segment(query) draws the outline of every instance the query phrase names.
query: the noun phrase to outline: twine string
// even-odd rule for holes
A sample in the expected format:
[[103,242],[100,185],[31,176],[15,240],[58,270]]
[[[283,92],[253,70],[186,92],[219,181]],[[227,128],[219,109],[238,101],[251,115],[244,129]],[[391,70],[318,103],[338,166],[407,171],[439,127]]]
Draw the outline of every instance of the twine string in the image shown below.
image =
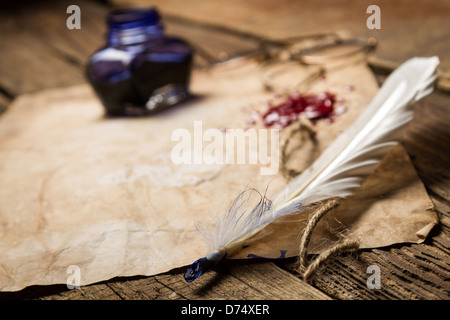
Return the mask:
[[[340,203],[338,198],[331,198],[319,204],[309,217],[308,222],[303,232],[299,247],[298,266],[297,270],[306,282],[311,282],[317,272],[329,258],[349,251],[354,251],[359,249],[359,241],[351,238],[347,239],[343,238],[336,243],[331,247],[321,253],[308,265],[307,260],[308,253],[307,249],[313,232],[321,219],[334,208],[338,207]],[[281,162],[280,169],[284,177],[289,180],[301,173],[300,172],[287,168],[286,163],[289,156],[287,153],[287,148],[292,137],[296,134],[301,134],[301,145],[305,144],[305,134],[316,146],[317,142],[313,131],[311,128],[300,123],[300,125],[291,131],[281,148]]]
[[298,271],[302,276],[304,280],[308,283],[313,279],[317,272],[329,258],[349,251],[354,251],[359,249],[359,241],[354,239],[342,239],[333,245],[333,246],[319,254],[308,266],[307,263],[307,256],[308,254],[307,249],[311,236],[319,221],[328,213],[339,205],[339,200],[334,198],[328,200],[323,203],[312,213],[304,230],[299,247],[299,262]]
[[316,259],[313,260],[303,273],[303,279],[309,284],[317,272],[328,259],[333,256],[342,254],[342,253],[351,251],[355,251],[359,249],[359,241],[352,239],[344,239],[325,251],[318,255]]
[[304,229],[299,248],[299,270],[301,274],[306,271],[307,263],[307,248],[312,234],[319,221],[331,210],[339,205],[339,201],[336,199],[330,199],[325,202],[316,209],[309,218],[306,226]]
[[298,127],[296,127],[289,132],[289,136],[286,138],[281,146],[281,153],[280,170],[285,179],[288,181],[301,173],[301,171],[294,170],[287,167],[287,163],[289,156],[287,151],[289,144],[289,142],[295,134],[300,134],[301,138],[301,145],[297,147],[300,148],[306,141],[305,134],[315,146],[317,142],[315,135],[315,133],[312,128],[304,124],[300,123]]

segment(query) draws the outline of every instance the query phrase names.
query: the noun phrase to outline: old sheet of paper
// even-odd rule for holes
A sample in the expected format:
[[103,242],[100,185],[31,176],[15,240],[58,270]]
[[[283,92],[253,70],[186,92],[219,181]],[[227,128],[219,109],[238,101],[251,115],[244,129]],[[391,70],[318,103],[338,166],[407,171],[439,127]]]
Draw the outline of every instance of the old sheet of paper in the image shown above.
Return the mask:
[[[399,243],[419,243],[424,241],[429,232],[438,223],[433,209],[433,205],[426,195],[426,191],[409,159],[403,146],[397,145],[357,192],[351,197],[340,201],[339,206],[327,214],[317,225],[312,235],[308,248],[308,253],[319,253],[328,248],[341,239],[346,238],[360,240],[360,249],[381,247]],[[270,225],[257,236],[259,241],[250,241],[246,244],[246,248],[239,251],[232,258],[260,257],[259,252],[267,252],[262,257],[273,258],[288,257],[298,255],[299,251],[300,235],[298,231],[303,230],[312,211],[306,211],[301,214],[285,217]],[[277,243],[278,251],[266,251],[272,243]]]
[[[266,102],[274,96],[263,91],[258,65],[250,62],[235,68],[195,71],[192,80],[192,90],[197,96],[190,101],[151,117],[126,119],[105,119],[101,105],[87,85],[45,91],[18,98],[0,120],[0,291],[14,291],[32,285],[66,284],[71,266],[79,267],[81,286],[119,276],[152,275],[189,264],[210,251],[194,226],[195,221],[211,222],[247,185],[262,190],[270,183],[269,194],[273,195],[287,183],[281,174],[262,175],[260,170],[268,164],[175,164],[171,153],[177,142],[170,139],[178,128],[190,133],[194,142],[196,125],[201,124],[201,133],[210,128],[247,128],[249,119],[256,109],[264,110]],[[365,190],[341,205],[317,230],[318,235],[311,245],[316,249],[335,239],[336,223],[343,229],[360,237],[365,247],[376,247],[398,242],[421,242],[436,222],[436,216],[430,211],[431,203],[422,185],[403,150],[399,147],[376,176],[366,183]],[[332,72],[312,87],[312,91],[325,90],[336,93],[346,110],[332,122],[318,121],[315,126],[319,153],[343,130],[350,124],[376,93],[378,87],[369,69],[363,63]],[[291,238],[265,238],[255,242],[237,257],[278,257],[280,250],[288,250],[286,256],[295,256],[299,230],[280,232]],[[306,158],[296,157],[292,164],[300,171],[315,157],[310,154]],[[201,147],[193,150],[193,155],[198,152],[204,151]],[[292,225],[279,223],[276,227]]]

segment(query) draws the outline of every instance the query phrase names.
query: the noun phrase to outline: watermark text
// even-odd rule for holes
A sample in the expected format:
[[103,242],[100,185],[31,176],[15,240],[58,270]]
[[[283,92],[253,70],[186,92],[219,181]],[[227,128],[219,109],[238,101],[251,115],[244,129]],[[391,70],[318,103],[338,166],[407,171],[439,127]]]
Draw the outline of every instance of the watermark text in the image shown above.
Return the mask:
[[242,129],[228,129],[222,130],[215,128],[203,129],[202,121],[194,121],[194,126],[193,131],[183,128],[175,129],[171,136],[171,141],[179,142],[172,148],[171,155],[171,159],[174,164],[250,164],[261,165],[260,172],[261,175],[273,175],[277,173],[279,168],[279,129],[261,129],[251,128],[246,130]]

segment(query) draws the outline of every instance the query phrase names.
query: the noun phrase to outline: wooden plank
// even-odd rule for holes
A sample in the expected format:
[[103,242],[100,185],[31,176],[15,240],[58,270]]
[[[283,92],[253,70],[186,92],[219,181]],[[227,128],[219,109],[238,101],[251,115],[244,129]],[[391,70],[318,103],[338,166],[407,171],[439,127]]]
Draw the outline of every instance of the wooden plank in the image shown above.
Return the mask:
[[[431,237],[423,244],[401,244],[387,248],[372,250],[365,250],[357,255],[347,255],[333,259],[326,263],[316,277],[312,284],[333,298],[341,299],[447,299],[450,295],[450,285],[448,281],[450,277],[450,196],[448,191],[450,184],[450,170],[448,166],[450,162],[450,128],[448,124],[450,117],[450,110],[448,106],[450,98],[447,93],[436,91],[417,105],[416,114],[408,130],[405,140],[405,145],[419,174],[431,196],[440,220],[440,225],[431,233]],[[382,288],[378,290],[371,290],[367,288],[366,280],[370,275],[366,273],[368,265],[376,265],[380,267],[382,276]],[[285,267],[292,270],[294,266],[292,262],[286,261]],[[379,79],[383,83],[383,76]]]
[[1,299],[30,299],[59,300],[146,300],[276,300],[330,300],[327,295],[269,261],[249,260],[251,261],[227,261],[214,270],[207,273],[192,283],[186,283],[183,278],[183,270],[178,270],[150,277],[134,277],[113,279],[107,282],[86,286],[79,289],[68,290],[66,286],[32,287],[19,292],[0,294]]
[[182,296],[188,299],[201,299],[252,300],[258,299],[283,300],[309,300],[316,299],[320,300],[329,299],[326,295],[287,272],[277,267],[274,263],[265,261],[227,261],[223,265],[199,278],[191,284],[186,284],[182,278],[182,274],[176,275],[171,275],[167,274],[154,277]]
[[237,36],[228,32],[209,28],[205,28],[202,24],[198,25],[194,23],[172,17],[163,16],[163,22],[165,26],[167,35],[172,35],[180,37],[188,41],[193,48],[195,53],[194,58],[194,63],[195,67],[201,67],[206,66],[212,63],[218,62],[247,53],[256,51],[261,45],[261,40],[242,37]]
[[179,300],[177,299],[199,300],[326,300],[330,298],[317,289],[307,284],[288,272],[276,266],[273,262],[263,261],[227,261],[214,270],[209,272],[191,283],[186,283],[183,278],[183,269],[151,277],[134,280],[116,281],[109,281],[107,285],[119,296],[124,299]]
[[[2,52],[2,58],[0,62],[0,88],[13,96],[50,87],[62,87],[86,82],[84,69],[90,55],[105,44],[106,26],[106,16],[111,9],[106,5],[91,1],[78,1],[77,5],[81,8],[81,30],[70,30],[65,26],[68,15],[65,8],[73,2],[67,1],[52,2],[47,2],[25,6],[15,6],[10,4],[9,10],[0,12],[0,48]],[[252,51],[258,48],[260,41],[239,38],[228,33],[206,29],[200,26],[186,24],[182,21],[168,19],[164,23],[168,34],[182,37],[191,42],[196,52],[195,59],[195,66],[204,66],[214,61],[222,60],[239,53]]]
[[277,39],[339,32],[341,35],[353,37],[375,37],[379,44],[371,63],[392,69],[413,56],[423,56],[438,55],[441,60],[440,68],[443,88],[449,88],[450,70],[449,42],[450,22],[450,2],[437,0],[425,1],[401,0],[397,1],[379,0],[375,4],[381,8],[381,29],[368,29],[367,22],[369,16],[366,12],[367,8],[374,3],[368,0],[359,1],[343,0],[322,0],[319,5],[315,0],[297,1],[247,1],[231,0],[226,2],[215,0],[208,1],[196,0],[187,1],[171,0],[148,1],[144,0],[108,0],[113,4],[122,6],[151,4],[159,7],[164,14],[219,27],[263,38]]
[[313,287],[305,282],[300,280],[296,277],[279,268],[274,263],[248,262],[238,264],[230,271],[234,276],[262,293],[267,297],[274,297],[285,300],[294,300],[298,299],[305,300],[326,300],[330,299],[327,295]]
[[405,138],[405,147],[410,155],[419,175],[422,179],[428,190],[445,199],[450,201],[450,169],[448,165],[450,161],[450,128],[449,124],[450,114],[449,104],[450,94],[438,91],[419,102],[416,108],[415,116]]
[[116,294],[108,285],[104,284],[98,284],[91,287],[85,288],[75,289],[68,291],[63,291],[61,294],[41,297],[40,299],[45,300],[121,300],[121,297]]
[[[321,269],[313,280],[312,285],[334,298],[347,300],[362,299],[367,300],[371,299],[398,300],[422,299],[445,300],[450,296],[450,286],[448,282],[450,276],[448,237],[441,235],[432,240],[428,245],[422,244],[397,246],[386,249],[365,250],[357,254],[346,255],[329,260]],[[367,273],[367,268],[372,265],[380,267],[381,289],[368,289],[367,282],[371,273]],[[294,267],[286,261],[285,267]]]
[[69,30],[66,26],[66,20],[69,16],[66,12],[67,6],[72,3],[68,1],[59,2],[48,2],[28,3],[24,6],[9,3],[8,10],[0,11],[0,49],[2,53],[2,58],[0,62],[0,87],[13,96],[50,87],[62,87],[85,82],[84,67],[89,55],[103,44],[105,31],[104,18],[108,8],[91,1],[77,1],[78,5],[82,8],[81,30]]
[[[45,45],[35,37],[29,34],[16,35],[14,42],[0,40],[3,42],[2,49],[2,58],[0,64],[0,73],[2,76],[0,79],[0,86],[5,90],[14,96],[48,87],[61,87],[83,82],[83,71],[78,67],[66,62],[59,57],[48,51]],[[16,66],[14,69],[10,66]]]
[[127,279],[116,281],[108,281],[107,285],[122,299],[127,300],[182,300],[187,299],[173,289],[168,287],[155,277],[146,277],[144,278],[127,280]]

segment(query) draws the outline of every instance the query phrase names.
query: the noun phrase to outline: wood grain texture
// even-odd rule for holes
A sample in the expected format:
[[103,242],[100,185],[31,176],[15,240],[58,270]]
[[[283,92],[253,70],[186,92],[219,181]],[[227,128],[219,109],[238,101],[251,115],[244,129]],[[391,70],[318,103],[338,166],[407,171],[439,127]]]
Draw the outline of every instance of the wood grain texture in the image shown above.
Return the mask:
[[[81,11],[81,30],[69,30],[66,26],[66,19],[70,16],[66,12],[66,8],[74,2],[64,0],[56,2],[38,1],[27,1],[23,4],[8,3],[7,10],[0,10],[0,49],[2,56],[0,63],[0,92],[10,98],[22,94],[52,87],[64,87],[85,82],[85,66],[90,55],[104,45],[106,40],[106,16],[112,8],[96,1],[81,0],[76,2]],[[259,41],[254,39],[243,39],[224,32],[207,30],[201,26],[189,24],[175,19],[174,21],[165,21],[166,32],[170,35],[182,36],[193,44],[195,52],[195,66],[204,66],[216,61],[222,60],[243,52],[253,51],[259,47]],[[6,103],[0,94],[0,108],[4,110]]]
[[[418,103],[415,116],[409,128],[405,138],[405,145],[415,166],[431,197],[440,220],[440,225],[432,231],[430,238],[421,244],[399,244],[391,247],[371,250],[365,250],[359,253],[339,257],[328,262],[316,276],[312,284],[333,298],[338,299],[427,299],[447,300],[450,296],[450,204],[448,191],[450,184],[449,168],[450,158],[450,129],[448,125],[450,117],[450,110],[449,105],[450,97],[447,93],[437,91]],[[377,265],[381,270],[382,287],[378,290],[369,290],[366,283],[369,276],[366,269],[371,265]],[[292,271],[296,265],[291,262],[286,261],[285,267]],[[380,76],[381,83],[385,77]]]
[[49,2],[43,1],[27,1],[21,5],[9,3],[6,10],[0,10],[0,49],[2,53],[2,58],[0,62],[0,87],[12,96],[49,87],[62,87],[84,82],[84,67],[87,57],[102,44],[105,30],[104,23],[104,18],[107,12],[103,6],[91,1],[78,1],[82,11],[82,30],[69,30],[66,26],[66,19],[70,16],[66,12],[66,8],[72,2],[68,1]]
[[[296,1],[284,0],[280,1],[262,0],[243,1],[233,0],[225,2],[217,0],[206,1],[198,0],[185,1],[175,0],[110,0],[111,3],[118,5],[157,5],[165,15],[221,27],[262,38],[275,39],[313,35],[336,32],[344,36],[376,38],[379,44],[372,63],[388,67],[392,70],[406,60],[416,55],[421,56],[438,55],[441,59],[440,69],[443,87],[449,88],[450,70],[449,44],[450,14],[450,2],[439,0],[400,0],[396,1],[380,0],[375,2],[368,0],[355,1],[349,0],[321,0],[320,2],[312,0]],[[381,29],[368,29],[367,20],[370,15],[366,13],[368,7],[374,4],[378,5],[381,12]]]
[[[445,235],[435,236],[428,244],[404,245],[394,246],[390,248],[365,251],[350,255],[342,256],[328,261],[316,276],[312,285],[320,289],[335,299],[395,299],[405,300],[416,299],[448,299],[450,292],[450,285],[448,280],[450,275],[448,239]],[[371,274],[366,272],[370,265],[378,266],[381,271],[381,289],[368,289],[367,280]]]
[[216,269],[206,274],[194,282],[189,284],[184,281],[183,276],[184,270],[178,269],[171,272],[150,277],[134,277],[113,279],[103,283],[95,284],[71,290],[64,286],[52,286],[46,288],[32,287],[25,289],[20,292],[0,294],[2,299],[18,299],[69,300],[330,300],[328,296],[319,290],[297,278],[289,272],[278,267],[273,262],[263,261],[248,261],[244,264],[237,261],[228,261]]

